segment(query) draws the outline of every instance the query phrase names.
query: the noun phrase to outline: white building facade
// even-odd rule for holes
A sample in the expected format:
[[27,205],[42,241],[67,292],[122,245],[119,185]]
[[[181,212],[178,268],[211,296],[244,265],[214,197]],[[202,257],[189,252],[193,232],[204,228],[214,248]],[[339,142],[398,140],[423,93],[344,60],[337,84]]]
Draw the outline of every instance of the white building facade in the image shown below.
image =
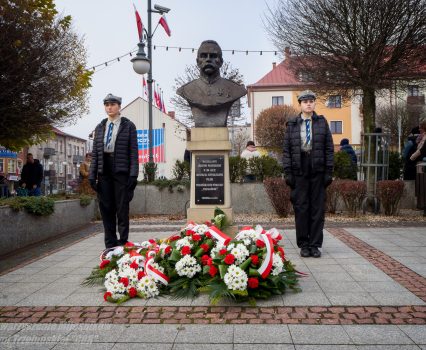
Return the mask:
[[[153,106],[152,125],[154,136],[153,140],[154,144],[153,155],[154,162],[157,163],[157,177],[173,178],[173,170],[176,160],[183,161],[186,146],[187,134],[187,128],[181,123],[172,117]],[[149,127],[148,106],[148,102],[142,98],[138,97],[127,105],[122,108],[121,114],[132,121],[136,126],[138,133],[139,159],[139,181],[144,178],[144,165],[148,160],[148,133]]]

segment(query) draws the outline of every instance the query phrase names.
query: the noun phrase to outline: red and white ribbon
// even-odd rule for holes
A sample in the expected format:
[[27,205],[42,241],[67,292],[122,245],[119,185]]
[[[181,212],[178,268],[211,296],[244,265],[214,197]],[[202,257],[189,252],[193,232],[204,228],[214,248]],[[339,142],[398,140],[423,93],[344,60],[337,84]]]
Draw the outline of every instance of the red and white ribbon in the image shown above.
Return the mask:
[[223,245],[228,245],[231,240],[231,238],[214,226],[210,226],[208,232],[217,240]]
[[273,258],[273,244],[271,235],[268,233],[262,233],[259,239],[261,239],[264,241],[266,248],[266,254],[262,263],[258,270],[258,272],[264,280],[269,275],[272,268]]
[[169,279],[166,275],[157,269],[152,266],[156,254],[156,250],[151,250],[147,252],[147,258],[145,264],[145,273],[149,276],[153,278],[153,279],[162,283],[165,285],[168,285]]

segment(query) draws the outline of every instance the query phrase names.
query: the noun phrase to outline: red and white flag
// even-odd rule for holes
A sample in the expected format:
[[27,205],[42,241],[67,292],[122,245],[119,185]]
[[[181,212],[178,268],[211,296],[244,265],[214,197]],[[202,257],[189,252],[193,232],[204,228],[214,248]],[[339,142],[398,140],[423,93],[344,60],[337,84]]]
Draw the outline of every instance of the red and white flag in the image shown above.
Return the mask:
[[171,32],[166,19],[166,16],[163,14],[159,21],[159,25],[160,23],[161,25],[162,26],[169,37],[171,36]]
[[140,41],[142,41],[143,35],[143,26],[141,18],[137,10],[135,5],[133,4],[135,12],[137,26],[139,38]]
[[166,110],[163,96],[163,92],[161,92],[161,101],[163,114],[164,112],[165,114],[167,113]]
[[144,76],[143,78],[143,82],[142,80],[143,88],[143,97],[147,98],[147,83]]

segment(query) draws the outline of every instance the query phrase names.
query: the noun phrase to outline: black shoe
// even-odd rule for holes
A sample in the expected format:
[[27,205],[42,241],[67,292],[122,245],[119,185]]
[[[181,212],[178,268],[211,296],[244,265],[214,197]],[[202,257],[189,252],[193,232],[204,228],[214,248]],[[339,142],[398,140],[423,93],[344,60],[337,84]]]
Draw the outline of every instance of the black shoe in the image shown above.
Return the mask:
[[321,251],[316,247],[312,247],[310,250],[310,256],[315,257],[313,258],[317,258],[321,257]]
[[309,248],[301,248],[300,252],[300,256],[303,257],[309,257],[311,256]]

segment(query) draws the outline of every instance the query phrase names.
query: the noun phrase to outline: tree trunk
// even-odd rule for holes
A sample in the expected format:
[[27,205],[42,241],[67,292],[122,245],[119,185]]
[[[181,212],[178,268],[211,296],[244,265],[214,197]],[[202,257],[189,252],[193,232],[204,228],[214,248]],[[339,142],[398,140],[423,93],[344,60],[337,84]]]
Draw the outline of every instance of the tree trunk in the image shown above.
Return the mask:
[[[375,122],[376,100],[374,88],[364,88],[363,91],[362,105],[363,119],[363,128],[364,134],[373,133],[375,129]],[[375,212],[377,209],[377,204],[375,201],[375,190],[377,171],[374,166],[367,166],[363,168],[367,189],[367,197],[363,204],[363,211],[367,210]],[[377,164],[376,149],[376,138],[372,137],[364,136],[364,161],[368,164]]]

